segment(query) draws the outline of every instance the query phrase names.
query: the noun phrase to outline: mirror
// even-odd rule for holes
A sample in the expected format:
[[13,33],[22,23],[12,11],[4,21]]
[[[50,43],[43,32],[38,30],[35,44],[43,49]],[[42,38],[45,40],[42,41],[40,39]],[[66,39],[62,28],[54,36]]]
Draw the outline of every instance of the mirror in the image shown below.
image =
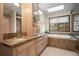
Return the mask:
[[[27,35],[28,36],[28,34],[31,35],[28,33],[29,31],[27,32],[28,29],[30,29],[30,31],[32,31],[33,32],[33,35],[37,35],[38,34],[38,16],[33,13],[36,12],[38,10],[38,4],[37,3],[33,3],[31,7],[31,4],[27,4],[27,3],[26,4],[22,4],[22,5],[21,4],[16,4],[16,3],[4,3],[4,20],[3,20],[3,28],[4,29],[3,32],[4,34],[3,34],[3,37],[5,40],[7,37],[8,39],[13,38],[18,36],[21,36],[22,37],[22,36],[26,36]],[[26,12],[28,10],[31,12],[32,11],[32,16],[31,17],[33,16],[33,18],[30,18],[29,15],[31,15],[31,13],[28,12]],[[33,21],[32,24],[31,24],[31,22],[28,21],[27,19],[30,19],[32,21],[32,19],[33,19]],[[29,23],[30,25],[29,28],[28,28],[28,26],[26,26]],[[28,5],[30,8],[27,8]],[[30,8],[32,7],[32,10]],[[33,25],[32,27],[31,25]],[[27,10],[26,9],[27,8]],[[25,12],[23,13],[23,12]],[[22,19],[22,18],[24,18]],[[26,7],[25,7],[26,6]],[[30,10],[29,9],[30,9]],[[33,31],[32,31],[33,30]]]
[[14,33],[21,32],[21,11],[20,4],[18,3],[4,3],[4,14],[3,27],[3,31],[4,35],[6,33]]

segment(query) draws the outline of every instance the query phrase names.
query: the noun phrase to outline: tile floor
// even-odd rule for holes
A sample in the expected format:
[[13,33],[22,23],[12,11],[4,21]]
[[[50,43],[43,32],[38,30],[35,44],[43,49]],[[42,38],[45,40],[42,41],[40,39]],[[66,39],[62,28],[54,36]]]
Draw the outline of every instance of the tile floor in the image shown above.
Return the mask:
[[43,52],[41,55],[42,56],[76,56],[78,55],[74,52],[62,49],[51,47],[47,47]]

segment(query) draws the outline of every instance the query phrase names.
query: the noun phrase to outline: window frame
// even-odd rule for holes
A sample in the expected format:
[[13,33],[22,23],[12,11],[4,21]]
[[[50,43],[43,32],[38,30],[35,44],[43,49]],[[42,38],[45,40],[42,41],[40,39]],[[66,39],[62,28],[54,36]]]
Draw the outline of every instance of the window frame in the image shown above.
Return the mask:
[[[70,15],[63,15],[65,16],[61,16],[51,17],[49,19],[49,32],[63,32],[61,33],[66,32],[70,32]],[[50,28],[50,22],[51,18],[56,18],[63,17],[67,16],[68,16],[69,20],[68,18],[69,24],[69,31],[59,31],[59,29],[58,27],[58,31],[51,31]],[[57,26],[59,27],[59,25]]]
[[79,14],[74,14],[72,16],[72,31],[75,32],[79,32],[79,31],[74,31],[74,17],[77,15],[79,15]]

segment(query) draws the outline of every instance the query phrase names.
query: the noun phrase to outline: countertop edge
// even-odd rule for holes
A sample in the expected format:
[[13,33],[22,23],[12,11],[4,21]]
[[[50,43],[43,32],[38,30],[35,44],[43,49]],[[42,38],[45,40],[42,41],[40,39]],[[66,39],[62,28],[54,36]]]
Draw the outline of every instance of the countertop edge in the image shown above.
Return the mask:
[[45,35],[36,35],[38,36],[29,37],[25,39],[29,39],[22,42],[17,43],[13,45],[10,45],[6,43],[3,41],[0,42],[0,44],[2,44],[12,48],[20,45],[24,43],[28,43],[30,41],[35,40],[35,39],[40,37]]

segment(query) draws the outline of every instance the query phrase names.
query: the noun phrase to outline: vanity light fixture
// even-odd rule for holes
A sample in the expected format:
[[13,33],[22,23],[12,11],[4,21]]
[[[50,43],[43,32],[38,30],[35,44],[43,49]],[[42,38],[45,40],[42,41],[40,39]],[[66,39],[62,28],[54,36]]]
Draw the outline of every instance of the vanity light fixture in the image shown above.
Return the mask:
[[61,6],[57,6],[52,8],[47,9],[48,12],[52,12],[60,10],[63,10],[64,9],[64,5],[59,5]]
[[20,6],[19,3],[14,3],[15,6],[19,7]]
[[40,15],[44,13],[40,10],[39,10],[36,12],[33,13],[37,15],[40,14]]

